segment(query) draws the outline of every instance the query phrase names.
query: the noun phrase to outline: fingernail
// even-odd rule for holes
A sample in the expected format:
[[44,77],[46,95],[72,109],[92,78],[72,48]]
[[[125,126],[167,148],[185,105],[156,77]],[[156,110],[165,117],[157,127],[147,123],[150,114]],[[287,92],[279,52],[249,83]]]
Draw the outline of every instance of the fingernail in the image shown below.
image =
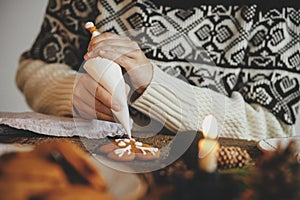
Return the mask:
[[113,103],[112,108],[114,111],[119,111],[120,109],[120,105],[118,104],[114,104]]
[[92,57],[93,53],[92,51],[88,52],[87,55],[88,57]]
[[100,50],[99,52],[100,56],[101,54],[105,54],[107,52],[103,50]]

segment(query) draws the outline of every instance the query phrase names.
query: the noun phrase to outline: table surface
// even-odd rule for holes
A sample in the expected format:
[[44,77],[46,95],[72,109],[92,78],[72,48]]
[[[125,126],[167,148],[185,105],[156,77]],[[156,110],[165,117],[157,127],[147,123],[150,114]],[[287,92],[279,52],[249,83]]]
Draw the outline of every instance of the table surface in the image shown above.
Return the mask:
[[[34,144],[35,145],[40,144],[45,142],[67,140],[78,145],[84,150],[89,152],[93,149],[97,148],[102,141],[103,143],[103,139],[91,139],[75,137],[64,138],[58,137],[47,136],[38,134],[28,131],[15,129],[4,125],[0,125],[0,143]],[[169,185],[157,184],[165,181],[163,180],[169,178],[171,169],[175,170],[181,165],[180,163],[191,161],[196,159],[193,157],[189,157],[190,155],[196,153],[188,149],[184,155],[170,165],[162,169],[151,172],[139,174],[141,178],[145,181],[148,186],[148,191],[146,197],[142,199],[158,199],[165,193],[171,190]],[[236,139],[223,138],[219,138],[220,144],[224,146],[237,146],[247,150],[250,155],[254,160],[258,158],[261,154],[261,153],[256,146],[256,142]],[[162,132],[154,136],[147,138],[140,139],[144,142],[159,148],[170,142],[174,137],[174,135],[167,133]],[[199,140],[196,136],[193,143]]]

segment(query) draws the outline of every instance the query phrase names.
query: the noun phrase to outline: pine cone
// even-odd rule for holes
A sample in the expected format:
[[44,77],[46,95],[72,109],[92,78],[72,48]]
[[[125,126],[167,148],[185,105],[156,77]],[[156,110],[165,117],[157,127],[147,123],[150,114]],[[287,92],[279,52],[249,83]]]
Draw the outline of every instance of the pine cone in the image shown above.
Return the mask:
[[218,162],[218,167],[224,169],[240,167],[240,168],[247,165],[251,162],[252,159],[251,158],[247,151],[240,148],[239,147],[231,146],[227,147],[223,146],[219,149]]

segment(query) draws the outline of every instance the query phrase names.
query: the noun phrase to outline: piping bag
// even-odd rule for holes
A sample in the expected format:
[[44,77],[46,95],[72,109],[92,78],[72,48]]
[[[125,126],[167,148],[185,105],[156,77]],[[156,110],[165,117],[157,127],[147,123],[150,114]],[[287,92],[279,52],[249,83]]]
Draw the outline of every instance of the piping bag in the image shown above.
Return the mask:
[[[104,87],[106,90],[112,94],[113,101],[118,103],[120,106],[120,111],[114,111],[112,108],[112,112],[117,119],[121,124],[125,130],[131,140],[131,121],[130,119],[126,92],[125,81],[123,77],[122,71],[120,66],[111,60],[105,58],[98,57],[89,59],[85,62],[83,67],[91,77]],[[86,22],[85,27],[92,35],[94,37],[100,34],[100,33],[92,22]]]

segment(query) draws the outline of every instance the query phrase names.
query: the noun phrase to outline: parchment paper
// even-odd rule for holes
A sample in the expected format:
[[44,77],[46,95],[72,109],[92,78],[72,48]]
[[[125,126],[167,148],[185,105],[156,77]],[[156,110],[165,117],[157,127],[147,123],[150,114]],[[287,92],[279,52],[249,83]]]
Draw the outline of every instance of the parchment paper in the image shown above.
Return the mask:
[[77,118],[60,117],[56,116],[42,114],[34,112],[15,113],[9,112],[0,112],[0,123],[18,129],[28,130],[37,133],[45,135],[58,136],[68,137],[77,136],[82,136],[88,138],[103,138],[109,136],[124,135],[125,131],[120,124],[99,120],[85,120]]

